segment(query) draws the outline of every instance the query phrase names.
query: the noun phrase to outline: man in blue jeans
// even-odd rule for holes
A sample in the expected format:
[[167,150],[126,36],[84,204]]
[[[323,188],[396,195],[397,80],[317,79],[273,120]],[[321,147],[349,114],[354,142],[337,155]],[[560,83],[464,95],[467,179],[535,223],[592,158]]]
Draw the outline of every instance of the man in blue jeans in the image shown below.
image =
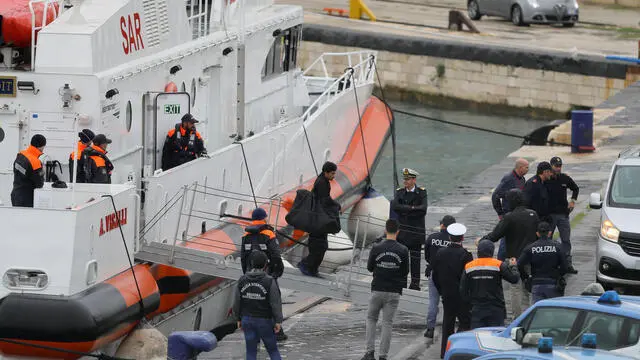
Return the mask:
[[253,251],[248,258],[252,268],[239,279],[234,301],[233,310],[239,328],[243,329],[245,336],[247,360],[255,360],[257,356],[257,345],[262,341],[271,359],[282,360],[277,346],[276,335],[280,330],[283,319],[280,291],[275,280],[265,272],[268,262],[267,255],[261,251]]
[[[563,284],[563,277],[567,272],[567,259],[560,245],[555,241],[550,238],[551,232],[551,226],[546,222],[539,222],[536,233],[538,240],[525,248],[517,262],[520,273],[526,287],[531,286],[532,300],[533,303],[545,299],[556,297],[563,296],[564,290],[561,284]],[[527,264],[531,266],[531,274],[529,275],[526,269]]]
[[429,235],[425,242],[425,259],[427,263],[425,274],[428,280],[428,285],[429,303],[427,319],[427,328],[424,334],[425,337],[433,339],[436,320],[439,310],[440,295],[431,276],[432,269],[431,265],[435,259],[437,253],[439,249],[447,247],[450,243],[447,227],[456,222],[455,218],[450,215],[445,215],[440,222],[440,231]]
[[[495,189],[492,195],[492,204],[500,220],[501,220],[506,213],[510,212],[513,208],[506,199],[506,195],[508,191],[515,188],[523,190],[526,182],[524,176],[529,172],[529,164],[527,160],[522,158],[518,158],[515,163],[514,169],[510,172],[504,175],[499,184]],[[504,261],[506,257],[506,246],[504,238],[500,242],[497,258],[502,261]]]

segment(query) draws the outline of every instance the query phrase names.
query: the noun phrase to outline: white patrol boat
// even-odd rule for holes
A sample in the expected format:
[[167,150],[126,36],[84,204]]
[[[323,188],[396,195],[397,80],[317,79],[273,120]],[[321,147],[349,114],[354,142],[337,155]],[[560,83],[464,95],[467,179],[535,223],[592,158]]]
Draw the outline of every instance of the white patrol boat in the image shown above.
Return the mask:
[[[297,57],[302,35],[303,10],[299,6],[276,5],[270,0],[0,0],[2,41],[0,49],[0,265],[0,358],[77,358],[81,355],[64,351],[113,353],[115,347],[144,317],[166,334],[176,330],[208,330],[226,319],[231,305],[232,281],[166,265],[135,260],[135,255],[145,244],[170,243],[227,256],[237,255],[246,219],[257,205],[269,211],[269,222],[279,230],[281,247],[287,248],[306,235],[287,226],[284,218],[299,188],[310,188],[324,161],[335,161],[339,168],[331,193],[346,210],[363,196],[369,176],[391,131],[392,117],[386,104],[372,95],[375,72],[375,52],[324,54],[303,71]],[[66,182],[67,188],[52,187],[51,181],[35,191],[34,208],[11,207],[13,160],[36,133],[48,138],[42,165]],[[68,175],[68,158],[77,146],[78,132],[86,127],[113,140],[107,152],[115,167],[110,185],[75,183]],[[162,146],[168,131],[188,112],[195,116],[209,155],[166,171],[160,168]],[[345,72],[331,73],[327,70],[338,65]]]

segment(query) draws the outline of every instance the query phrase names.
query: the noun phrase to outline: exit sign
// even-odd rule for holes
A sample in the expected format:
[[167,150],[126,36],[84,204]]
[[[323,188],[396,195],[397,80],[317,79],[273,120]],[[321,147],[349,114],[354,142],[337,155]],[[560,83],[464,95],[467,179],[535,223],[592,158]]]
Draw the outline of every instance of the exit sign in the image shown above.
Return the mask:
[[182,112],[180,111],[181,107],[180,104],[167,104],[165,105],[164,106],[164,113],[167,114],[179,114]]

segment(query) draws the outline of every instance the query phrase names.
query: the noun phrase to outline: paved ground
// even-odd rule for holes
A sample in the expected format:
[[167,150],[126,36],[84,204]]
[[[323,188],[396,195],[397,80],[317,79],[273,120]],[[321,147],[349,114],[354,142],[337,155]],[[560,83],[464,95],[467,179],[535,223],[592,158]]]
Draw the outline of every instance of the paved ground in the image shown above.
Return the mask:
[[449,9],[456,8],[462,9],[466,7],[465,0],[434,0],[428,1],[410,0],[414,4],[400,1],[386,1],[364,0],[380,21],[374,23],[369,21],[351,20],[344,17],[326,15],[321,9],[327,7],[348,9],[348,2],[344,0],[276,0],[276,2],[302,5],[305,10],[305,22],[336,26],[364,31],[403,34],[409,36],[415,36],[483,43],[524,48],[541,48],[550,50],[565,51],[575,54],[616,54],[637,56],[640,33],[638,26],[640,12],[634,9],[626,10],[595,6],[580,5],[580,16],[584,22],[571,29],[559,27],[542,25],[533,25],[529,27],[517,27],[503,19],[483,17],[480,21],[474,22],[483,34],[473,34],[466,32],[453,32],[447,30]]
[[[565,171],[574,178],[581,188],[576,210],[572,213],[573,221],[572,239],[574,264],[579,271],[578,275],[568,277],[567,295],[578,294],[595,279],[595,257],[596,235],[599,225],[599,211],[591,211],[587,207],[589,193],[598,191],[606,180],[611,165],[620,150],[629,145],[637,145],[640,132],[640,120],[634,111],[636,106],[631,100],[640,96],[640,85],[636,85],[610,99],[601,107],[612,108],[631,103],[628,109],[620,112],[603,122],[607,126],[628,125],[623,134],[600,145],[595,154],[571,154],[567,149],[560,147],[524,147],[510,155],[510,157],[479,174],[465,185],[460,185],[454,193],[449,194],[435,204],[431,204],[427,220],[428,227],[435,227],[444,213],[453,213],[459,222],[464,223],[469,229],[465,246],[476,255],[472,240],[490,231],[497,221],[491,206],[489,193],[502,175],[512,167],[514,158],[522,156],[535,163],[557,155],[561,156],[565,163]],[[328,300],[308,310],[291,316],[285,322],[285,328],[291,339],[281,345],[282,358],[291,359],[358,359],[363,355],[364,347],[366,307],[333,300]],[[389,359],[439,359],[439,328],[436,332],[436,344],[431,346],[422,338],[425,318],[405,313],[398,313],[394,325],[394,335]],[[204,359],[244,359],[244,345],[242,332],[238,332],[226,338],[215,351],[199,358]],[[291,312],[295,304],[304,299],[311,303],[319,298],[308,299],[309,294],[295,293],[286,299],[285,313]],[[265,352],[261,351],[262,360],[267,358]]]

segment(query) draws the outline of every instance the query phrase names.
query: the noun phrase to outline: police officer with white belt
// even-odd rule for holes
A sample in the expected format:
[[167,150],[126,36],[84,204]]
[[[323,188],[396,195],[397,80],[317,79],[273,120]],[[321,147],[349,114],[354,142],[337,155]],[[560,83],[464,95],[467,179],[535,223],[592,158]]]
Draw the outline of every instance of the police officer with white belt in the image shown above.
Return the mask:
[[429,303],[427,319],[427,328],[424,334],[425,337],[433,339],[436,320],[439,310],[440,295],[434,283],[433,277],[431,277],[432,265],[434,263],[436,255],[439,249],[449,246],[450,242],[447,227],[457,221],[452,215],[445,215],[440,222],[440,231],[429,235],[425,242],[425,259],[427,263],[425,271],[425,275],[428,280],[428,285]]
[[[563,296],[566,283],[563,277],[567,272],[568,262],[560,244],[550,238],[551,228],[547,222],[539,222],[536,234],[539,239],[525,248],[522,254],[518,260],[518,267],[528,289],[530,283],[531,286],[532,297],[534,303],[540,300],[556,297]],[[531,266],[531,274],[527,274],[526,267],[529,263]]]
[[427,192],[425,188],[416,186],[416,179],[419,173],[412,169],[404,168],[402,173],[404,180],[404,187],[396,189],[395,195],[391,205],[391,210],[395,213],[400,224],[400,232],[398,235],[398,242],[406,246],[410,252],[410,262],[411,282],[408,289],[420,290],[421,260],[421,250],[425,237],[425,219],[427,211]]

